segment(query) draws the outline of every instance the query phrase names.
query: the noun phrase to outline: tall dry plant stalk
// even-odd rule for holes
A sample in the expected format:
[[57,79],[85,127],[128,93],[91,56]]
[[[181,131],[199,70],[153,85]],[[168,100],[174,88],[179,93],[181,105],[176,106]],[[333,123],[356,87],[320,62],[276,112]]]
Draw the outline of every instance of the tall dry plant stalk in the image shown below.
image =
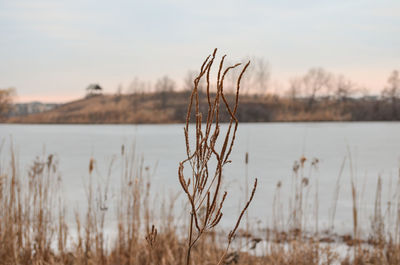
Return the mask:
[[[63,256],[66,243],[67,225],[66,227],[63,203],[59,191],[61,179],[57,171],[57,161],[55,155],[50,155],[47,157],[37,157],[30,167],[26,178],[20,178],[14,151],[11,144],[9,169],[11,172],[10,176],[6,172],[0,171],[0,264],[33,264],[38,264],[51,263],[54,259],[55,250],[57,245],[60,256]],[[53,220],[58,220],[57,225]],[[56,242],[56,245],[51,245]]]
[[[230,162],[229,158],[233,147],[238,126],[238,121],[236,114],[238,106],[240,83],[243,75],[250,63],[249,61],[243,68],[237,80],[236,94],[234,106],[230,106],[224,94],[224,78],[229,71],[241,65],[237,64],[223,69],[226,55],[223,56],[219,64],[215,96],[213,99],[210,92],[210,72],[215,59],[217,49],[215,49],[212,55],[208,56],[202,65],[199,74],[194,81],[194,86],[190,98],[186,119],[186,124],[184,130],[187,158],[179,164],[178,176],[182,187],[187,196],[190,206],[190,220],[187,246],[186,265],[190,264],[192,249],[205,232],[212,230],[220,221],[223,215],[222,210],[227,195],[227,191],[222,191],[222,174],[224,166]],[[240,214],[234,227],[228,235],[228,244],[225,253],[221,258],[219,264],[222,262],[234,237],[242,218],[254,196],[257,184],[256,178],[250,198]],[[203,118],[204,114],[200,111],[199,84],[202,78],[206,78],[206,84],[207,110],[205,124],[203,124]],[[230,115],[230,119],[226,133],[220,136],[220,124],[219,120],[220,112],[220,103]],[[189,137],[192,114],[194,114],[195,137],[194,150],[191,147],[191,142]],[[184,169],[186,164],[190,164],[190,177],[185,176]],[[210,169],[212,163],[216,163],[215,171]],[[220,146],[217,144],[220,137],[223,139]]]
[[352,204],[353,226],[353,238],[355,246],[353,249],[354,251],[354,260],[356,260],[359,255],[360,250],[359,233],[359,219],[358,221],[359,215],[359,210],[358,212],[359,206],[358,202],[359,196],[359,192],[358,192],[356,183],[354,177],[354,173],[352,159],[351,153],[349,147],[348,148],[348,152],[349,162],[351,191],[352,199]]
[[398,174],[398,179],[396,187],[397,195],[394,201],[396,209],[397,209],[394,215],[395,215],[395,221],[396,219],[395,226],[395,231],[394,240],[395,244],[400,244],[400,168]]
[[337,204],[339,197],[340,189],[341,185],[340,187],[341,180],[345,165],[346,161],[346,157],[345,157],[342,162],[338,176],[336,180],[336,182],[333,197],[332,201],[332,205],[329,211],[330,219],[329,218],[330,225],[329,223],[329,228],[332,232],[334,230],[335,222],[335,217],[337,208]]
[[385,235],[384,230],[385,228],[384,217],[382,214],[382,179],[380,175],[378,178],[376,189],[376,193],[374,207],[374,214],[372,218],[371,224],[372,240],[376,243],[380,245],[382,245],[385,239]]

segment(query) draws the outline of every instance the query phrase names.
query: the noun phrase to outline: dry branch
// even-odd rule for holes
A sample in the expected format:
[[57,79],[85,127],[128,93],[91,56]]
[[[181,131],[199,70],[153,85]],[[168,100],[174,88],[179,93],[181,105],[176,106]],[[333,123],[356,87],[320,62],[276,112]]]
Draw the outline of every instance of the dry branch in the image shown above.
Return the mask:
[[[227,191],[222,191],[222,174],[224,166],[230,162],[229,158],[232,151],[238,126],[238,121],[236,114],[238,108],[240,84],[243,75],[250,63],[249,61],[243,68],[237,80],[237,87],[234,105],[230,106],[224,94],[224,80],[227,73],[231,70],[242,65],[238,64],[224,68],[225,54],[221,59],[219,64],[215,96],[213,98],[210,91],[210,72],[216,56],[216,48],[212,55],[208,56],[201,66],[199,75],[194,79],[193,87],[188,106],[184,131],[187,158],[179,163],[178,175],[181,186],[187,197],[190,205],[190,220],[187,250],[186,264],[190,265],[190,254],[193,247],[203,234],[218,225],[223,215],[223,206],[228,193]],[[200,106],[201,100],[198,87],[200,80],[205,77],[207,86],[206,92],[207,102],[206,120],[203,126],[203,114]],[[232,241],[235,233],[245,212],[254,196],[257,184],[256,180],[250,199],[242,211],[233,230],[228,234],[228,248]],[[220,135],[220,117],[221,105],[228,112],[230,119],[226,133],[224,135]],[[192,123],[194,123],[195,138],[192,143],[189,134]],[[190,166],[190,175],[186,178],[184,171],[186,163]],[[210,170],[209,164],[211,161],[216,163],[215,170]],[[222,139],[221,147],[217,144],[220,136]],[[199,214],[202,209],[206,210],[204,214]]]

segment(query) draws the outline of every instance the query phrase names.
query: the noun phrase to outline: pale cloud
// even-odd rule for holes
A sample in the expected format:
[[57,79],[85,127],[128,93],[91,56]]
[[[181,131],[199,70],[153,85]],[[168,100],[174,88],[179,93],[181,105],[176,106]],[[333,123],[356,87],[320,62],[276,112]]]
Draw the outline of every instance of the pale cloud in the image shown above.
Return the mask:
[[0,34],[7,37],[0,38],[0,56],[3,62],[0,66],[0,87],[15,85],[22,99],[27,94],[31,99],[35,95],[56,98],[60,95],[81,95],[84,87],[91,82],[99,82],[111,93],[120,83],[128,84],[134,76],[153,80],[167,73],[179,83],[189,69],[196,69],[205,56],[215,47],[220,48],[221,53],[227,53],[234,60],[253,55],[265,57],[270,63],[276,83],[284,84],[290,76],[302,74],[310,67],[321,66],[349,77],[372,88],[382,87],[386,81],[386,75],[394,68],[400,69],[400,16],[400,2],[396,0],[339,0],[335,1],[319,0],[296,1],[292,0],[205,0],[200,2],[192,0],[150,0],[146,1],[124,0],[109,1],[103,0],[34,0],[18,0],[8,1],[0,0]]
[[46,37],[67,40],[80,40],[93,38],[94,35],[92,31],[85,29],[85,25],[96,19],[100,19],[99,14],[95,14],[81,10],[75,10],[71,7],[70,2],[52,1],[15,1],[10,1],[0,12],[0,17],[8,24],[18,25],[19,30],[32,31]]

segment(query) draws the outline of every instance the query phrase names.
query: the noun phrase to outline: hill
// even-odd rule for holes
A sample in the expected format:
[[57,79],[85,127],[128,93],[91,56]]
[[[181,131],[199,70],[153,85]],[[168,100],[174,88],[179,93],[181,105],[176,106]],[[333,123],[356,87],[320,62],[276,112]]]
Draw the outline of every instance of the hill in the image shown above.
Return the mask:
[[[61,105],[47,111],[21,116],[11,117],[5,122],[12,123],[86,124],[104,124],[179,123],[186,121],[187,103],[191,92],[185,91],[180,92],[164,92],[122,95],[95,95]],[[307,98],[288,99],[275,96],[241,95],[237,118],[242,122],[300,121],[366,121],[399,120],[397,106],[393,107],[391,103],[377,98],[350,98],[338,100],[330,98],[318,98],[310,109]],[[204,94],[200,94],[201,106],[206,114],[207,99]],[[230,120],[228,113],[221,113],[221,122]],[[227,95],[227,100],[233,105],[234,95]]]
[[63,104],[51,110],[18,117],[10,117],[7,122],[14,123],[156,123],[175,122],[171,118],[171,110],[158,108],[157,102],[154,98],[154,94],[145,94],[141,95],[123,95],[119,96],[109,95],[95,95],[82,99]]

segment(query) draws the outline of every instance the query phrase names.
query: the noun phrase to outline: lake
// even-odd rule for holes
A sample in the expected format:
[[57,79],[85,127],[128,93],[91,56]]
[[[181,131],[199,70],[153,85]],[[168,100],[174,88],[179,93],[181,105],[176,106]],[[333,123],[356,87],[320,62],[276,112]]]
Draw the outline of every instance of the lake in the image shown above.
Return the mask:
[[[340,178],[340,189],[335,220],[336,228],[344,232],[352,230],[352,204],[350,188],[350,181],[353,176],[359,191],[360,219],[364,227],[368,227],[371,214],[374,208],[374,201],[378,176],[382,176],[383,184],[382,210],[386,210],[386,203],[394,198],[394,188],[399,177],[400,155],[400,123],[396,122],[342,123],[330,122],[328,123],[274,123],[240,124],[233,152],[231,157],[232,163],[226,166],[224,173],[226,188],[229,192],[223,222],[223,226],[230,226],[239,212],[239,205],[243,205],[245,200],[244,189],[247,173],[251,184],[255,176],[259,181],[258,190],[249,211],[251,222],[263,227],[272,225],[273,200],[277,190],[277,184],[281,183],[281,195],[282,207],[287,212],[292,195],[293,167],[294,162],[304,155],[307,159],[304,171],[309,183],[307,187],[310,205],[307,218],[312,219],[316,187],[318,186],[319,221],[321,228],[326,227],[329,223],[336,185],[343,164],[344,168]],[[144,166],[155,172],[152,178],[152,188],[160,200],[181,191],[177,175],[178,163],[185,158],[185,146],[183,134],[183,125],[22,125],[1,124],[0,129],[0,139],[4,140],[1,156],[2,167],[6,167],[9,160],[9,148],[12,141],[19,163],[19,170],[26,173],[36,156],[47,154],[55,154],[59,162],[59,167],[63,180],[63,192],[68,203],[72,208],[80,206],[86,200],[83,185],[88,175],[89,160],[93,157],[96,161],[96,178],[103,179],[107,174],[111,161],[114,161],[111,173],[111,183],[117,183],[121,174],[119,160],[122,144],[127,152],[134,147],[137,159],[143,159]],[[249,152],[249,164],[247,169],[244,161],[246,152]],[[316,157],[318,161],[317,167],[312,167],[311,162]]]

